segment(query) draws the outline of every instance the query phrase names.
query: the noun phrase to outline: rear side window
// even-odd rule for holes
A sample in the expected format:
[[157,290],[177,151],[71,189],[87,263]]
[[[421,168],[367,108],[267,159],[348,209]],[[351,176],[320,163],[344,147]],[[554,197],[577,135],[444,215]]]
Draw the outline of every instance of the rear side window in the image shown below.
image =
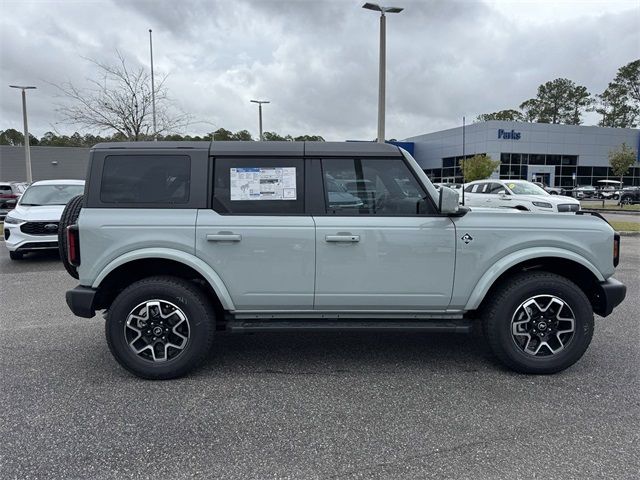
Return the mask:
[[249,159],[227,158],[215,158],[214,176],[213,205],[216,211],[223,214],[266,215],[292,215],[304,213],[304,163],[302,159],[253,158]]
[[158,155],[122,155],[105,157],[102,176],[100,198],[103,203],[124,204],[184,204],[189,202],[191,162],[190,156]]

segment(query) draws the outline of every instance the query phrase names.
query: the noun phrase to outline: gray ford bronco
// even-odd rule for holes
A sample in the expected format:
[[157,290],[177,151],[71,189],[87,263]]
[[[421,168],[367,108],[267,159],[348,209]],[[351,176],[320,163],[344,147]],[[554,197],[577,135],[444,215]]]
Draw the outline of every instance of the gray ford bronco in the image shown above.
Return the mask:
[[218,332],[369,330],[471,332],[476,327],[500,362],[518,372],[538,374],[559,372],[579,360],[591,342],[595,313],[605,318],[625,298],[626,286],[612,278],[620,253],[620,238],[602,217],[586,214],[567,215],[459,207],[457,193],[445,187],[437,191],[413,158],[397,146],[372,143],[287,142],[142,142],[97,144],[91,151],[84,195],[70,201],[61,219],[60,250],[66,269],[81,283],[65,295],[69,306],[75,315],[90,318],[99,310],[104,310],[107,343],[115,359],[127,370],[143,378],[166,379],[185,375],[205,358]]

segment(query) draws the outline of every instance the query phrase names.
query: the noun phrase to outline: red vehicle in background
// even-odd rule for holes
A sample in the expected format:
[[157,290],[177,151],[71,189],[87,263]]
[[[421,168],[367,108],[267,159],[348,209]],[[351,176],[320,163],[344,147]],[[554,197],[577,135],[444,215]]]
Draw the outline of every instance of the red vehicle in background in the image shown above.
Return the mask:
[[26,183],[12,182],[0,182],[0,220],[4,220],[7,213],[15,207],[18,200],[25,190],[28,185]]

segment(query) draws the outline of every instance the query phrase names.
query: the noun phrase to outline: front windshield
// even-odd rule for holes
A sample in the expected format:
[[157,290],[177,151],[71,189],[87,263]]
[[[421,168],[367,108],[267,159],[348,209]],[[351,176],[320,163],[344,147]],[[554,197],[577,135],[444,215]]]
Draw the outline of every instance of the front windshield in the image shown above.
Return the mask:
[[29,206],[58,205],[66,205],[70,199],[83,193],[84,189],[84,185],[36,185],[28,188],[22,196],[20,200],[20,205]]
[[512,193],[516,195],[549,195],[545,190],[536,185],[532,183],[526,182],[505,182],[507,186]]

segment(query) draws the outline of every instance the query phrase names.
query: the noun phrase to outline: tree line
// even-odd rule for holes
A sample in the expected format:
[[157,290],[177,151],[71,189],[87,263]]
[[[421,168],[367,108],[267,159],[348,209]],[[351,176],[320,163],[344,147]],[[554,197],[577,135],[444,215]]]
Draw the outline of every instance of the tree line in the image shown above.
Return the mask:
[[597,125],[604,127],[633,128],[640,124],[640,58],[618,69],[616,76],[602,93],[592,95],[585,86],[579,85],[567,78],[560,78],[544,83],[538,87],[536,96],[521,103],[517,109],[508,109],[480,115],[476,118],[476,122],[495,120],[576,125],[582,124],[582,115],[587,111],[594,111],[602,116]]
[[[71,135],[61,135],[51,132],[47,132],[40,139],[29,133],[30,145],[35,146],[80,147],[89,147],[102,142],[111,142],[128,141],[131,139],[120,132],[105,136],[90,134],[81,134],[77,132]],[[184,135],[176,134],[158,135],[158,140],[175,141],[254,141],[248,130],[241,130],[234,132],[223,128],[219,129],[201,136],[197,135]],[[303,135],[297,136],[287,135],[283,136],[275,132],[263,132],[264,141],[324,141],[324,137],[317,135]],[[18,130],[12,129],[0,130],[0,145],[24,146],[24,134]],[[152,140],[151,136],[142,136],[140,140]]]

